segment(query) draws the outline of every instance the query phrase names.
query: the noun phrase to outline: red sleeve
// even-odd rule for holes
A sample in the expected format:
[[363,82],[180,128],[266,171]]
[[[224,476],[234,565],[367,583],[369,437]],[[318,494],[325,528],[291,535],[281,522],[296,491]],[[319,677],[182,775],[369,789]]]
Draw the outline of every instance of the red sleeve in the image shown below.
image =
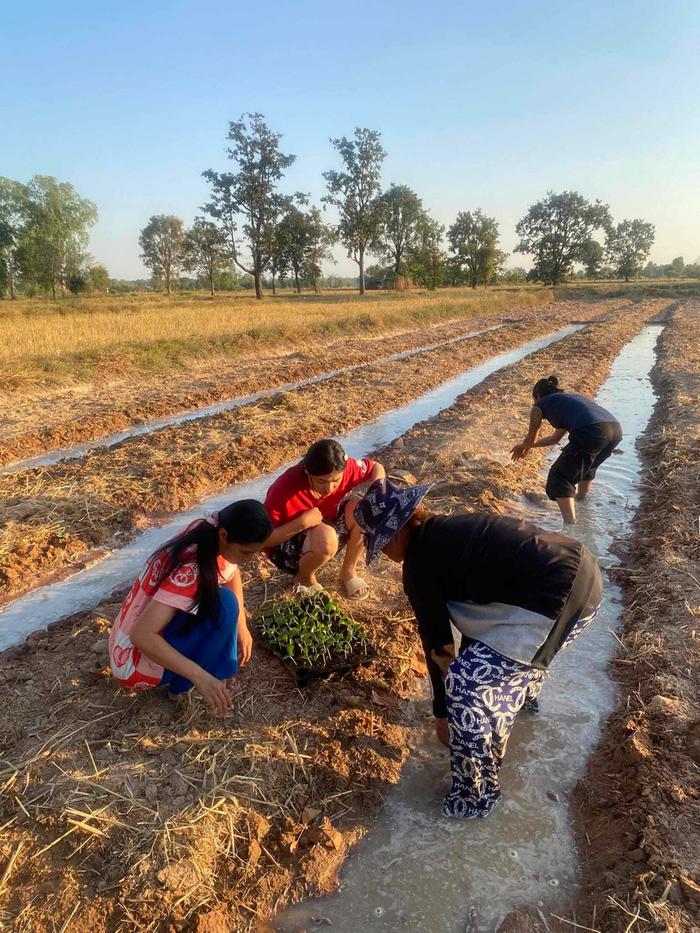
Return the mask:
[[372,471],[376,462],[368,458],[358,459],[348,458],[346,468],[348,471],[348,485],[349,489],[365,481]]
[[179,565],[170,572],[167,577],[163,580],[152,598],[156,601],[183,611],[190,612],[196,605],[199,587],[199,569],[196,561],[192,560]]

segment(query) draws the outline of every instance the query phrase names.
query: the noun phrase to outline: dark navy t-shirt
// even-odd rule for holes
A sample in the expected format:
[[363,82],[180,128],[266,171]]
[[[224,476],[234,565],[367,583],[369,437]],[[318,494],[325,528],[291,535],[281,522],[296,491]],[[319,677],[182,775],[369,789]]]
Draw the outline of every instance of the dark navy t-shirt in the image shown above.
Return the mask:
[[616,418],[606,409],[584,396],[566,392],[555,392],[541,398],[534,403],[542,412],[544,418],[555,428],[563,428],[570,432],[589,425],[607,422],[617,422]]

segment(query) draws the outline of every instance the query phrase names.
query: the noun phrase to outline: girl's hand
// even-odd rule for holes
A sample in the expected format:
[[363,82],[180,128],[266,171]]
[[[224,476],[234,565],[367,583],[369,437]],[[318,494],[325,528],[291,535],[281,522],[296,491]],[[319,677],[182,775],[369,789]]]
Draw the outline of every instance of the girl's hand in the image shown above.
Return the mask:
[[219,680],[203,670],[193,682],[206,703],[214,714],[223,718],[232,705],[232,700],[225,681]]
[[312,508],[303,513],[303,525],[305,530],[315,527],[323,522],[323,516],[321,512],[318,508]]
[[249,661],[252,655],[253,644],[253,640],[244,617],[239,617],[237,639],[239,667],[243,667]]

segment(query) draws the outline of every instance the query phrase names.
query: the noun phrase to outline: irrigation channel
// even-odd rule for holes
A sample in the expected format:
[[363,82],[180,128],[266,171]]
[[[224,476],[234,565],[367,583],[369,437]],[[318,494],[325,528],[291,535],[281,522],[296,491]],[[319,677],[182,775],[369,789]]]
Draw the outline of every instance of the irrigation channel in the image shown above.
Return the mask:
[[[412,711],[417,722],[411,738],[411,753],[397,788],[391,793],[374,827],[353,852],[342,871],[339,893],[303,902],[283,912],[274,928],[285,931],[325,929],[330,924],[337,933],[438,930],[442,933],[484,933],[497,930],[504,917],[520,905],[530,905],[551,923],[550,914],[565,915],[576,889],[577,859],[568,814],[568,797],[599,737],[601,725],[614,706],[614,688],[607,671],[621,612],[619,588],[609,582],[598,620],[556,660],[540,698],[540,715],[522,714],[512,734],[503,774],[504,804],[485,821],[451,821],[439,815],[442,798],[449,786],[449,757],[434,740],[427,696],[416,702]],[[651,417],[655,397],[649,378],[661,325],[647,325],[619,354],[596,400],[618,416],[624,429],[623,453],[606,461],[586,503],[578,504],[578,522],[572,532],[596,554],[604,568],[615,564],[612,542],[628,533],[629,523],[638,505],[641,465],[635,445]],[[554,504],[535,504],[524,498],[515,507],[522,516],[549,530],[561,530],[561,520]]]
[[329,381],[334,378],[365,368],[404,360],[422,354],[466,341],[506,326],[505,322],[452,338],[364,362],[333,370],[295,382],[285,383],[250,395],[233,397],[211,405],[140,423],[127,429],[67,448],[58,448],[43,454],[10,463],[0,467],[0,475],[16,473],[51,465],[67,460],[76,459],[95,449],[112,447],[128,439],[148,434],[167,427],[202,419],[250,405],[282,393]]
[[[174,515],[166,523],[149,529],[129,544],[106,555],[103,559],[60,582],[39,587],[0,610],[0,651],[20,643],[32,632],[77,612],[93,607],[120,587],[128,584],[140,570],[147,556],[179,528],[210,510],[220,509],[231,501],[249,497],[262,499],[272,481],[292,464],[287,463],[275,471],[226,489],[191,509]],[[390,443],[420,421],[429,419],[454,403],[458,396],[477,385],[493,373],[517,362],[526,356],[561,340],[586,326],[570,325],[491,358],[451,379],[406,405],[393,410],[339,438],[350,456],[364,456]]]

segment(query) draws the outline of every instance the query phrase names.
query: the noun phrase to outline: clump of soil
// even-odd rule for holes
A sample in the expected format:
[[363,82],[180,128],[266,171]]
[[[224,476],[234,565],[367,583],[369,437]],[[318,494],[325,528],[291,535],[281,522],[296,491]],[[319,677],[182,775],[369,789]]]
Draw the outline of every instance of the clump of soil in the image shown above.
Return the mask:
[[584,871],[579,921],[609,933],[629,930],[636,917],[640,930],[685,933],[700,930],[700,697],[698,622],[700,618],[700,541],[697,524],[700,513],[700,361],[698,353],[700,302],[685,304],[664,329],[653,379],[660,398],[641,446],[645,468],[642,499],[618,576],[624,595],[623,635],[612,673],[620,688],[620,700],[575,797],[574,810]]

